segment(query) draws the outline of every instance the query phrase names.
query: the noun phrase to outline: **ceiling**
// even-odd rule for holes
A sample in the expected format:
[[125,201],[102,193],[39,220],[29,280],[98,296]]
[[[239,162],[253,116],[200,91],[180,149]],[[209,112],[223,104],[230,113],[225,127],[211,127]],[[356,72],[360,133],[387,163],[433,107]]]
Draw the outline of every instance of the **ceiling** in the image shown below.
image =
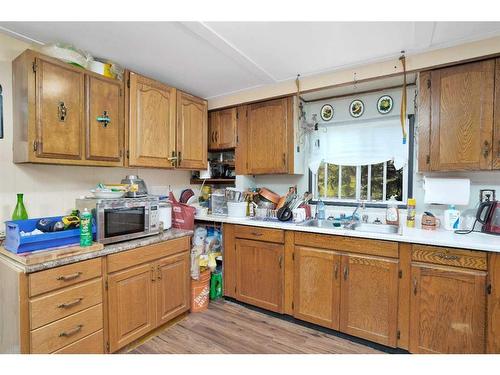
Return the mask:
[[255,87],[292,79],[300,72],[301,77],[394,58],[404,49],[408,55],[427,50],[440,48],[500,35],[500,22],[0,22],[0,30],[18,38],[41,44],[57,42],[71,43],[77,47],[88,51],[95,56],[110,59],[137,72],[208,99]]

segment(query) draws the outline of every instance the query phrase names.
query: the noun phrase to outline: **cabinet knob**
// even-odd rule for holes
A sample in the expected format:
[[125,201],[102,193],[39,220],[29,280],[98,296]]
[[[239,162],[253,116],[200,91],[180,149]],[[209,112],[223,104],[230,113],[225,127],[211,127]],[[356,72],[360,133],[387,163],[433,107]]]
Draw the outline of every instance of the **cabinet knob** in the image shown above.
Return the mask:
[[417,295],[417,278],[414,278],[413,281],[413,291],[414,295]]
[[487,158],[490,152],[490,145],[488,141],[484,141],[483,147],[482,149],[483,157],[486,158]]
[[105,129],[108,126],[111,121],[110,117],[108,116],[108,112],[104,110],[102,116],[97,116],[96,119]]

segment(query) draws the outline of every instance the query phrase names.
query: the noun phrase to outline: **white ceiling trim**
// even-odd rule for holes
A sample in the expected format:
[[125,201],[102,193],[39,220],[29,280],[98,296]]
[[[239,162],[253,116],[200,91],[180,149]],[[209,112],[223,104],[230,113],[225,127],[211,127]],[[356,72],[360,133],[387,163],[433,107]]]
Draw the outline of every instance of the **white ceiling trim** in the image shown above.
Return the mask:
[[26,42],[30,43],[34,43],[40,45],[45,45],[45,43],[20,33],[18,33],[2,26],[0,26],[0,30],[4,31],[7,34],[17,39],[20,39]]
[[436,24],[436,22],[413,22],[413,48],[418,50],[419,49],[426,49],[431,47],[433,41]]
[[276,78],[259,65],[235,46],[219,34],[205,23],[203,22],[180,22],[181,25],[207,42],[219,51],[229,57],[243,68],[247,70],[252,74],[266,83],[273,83],[277,82]]

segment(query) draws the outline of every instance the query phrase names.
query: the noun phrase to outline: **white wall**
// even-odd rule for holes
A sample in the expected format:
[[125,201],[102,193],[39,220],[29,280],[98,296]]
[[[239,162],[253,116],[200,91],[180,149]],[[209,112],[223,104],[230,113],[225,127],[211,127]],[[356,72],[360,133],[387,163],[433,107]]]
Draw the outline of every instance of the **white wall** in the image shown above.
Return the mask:
[[[13,131],[12,100],[12,82],[11,61],[21,52],[30,46],[24,43],[0,34],[0,83],[3,89],[4,111],[4,138],[0,140],[0,222],[10,219],[16,203],[16,193],[25,193],[25,205],[30,217],[36,217],[69,213],[74,206],[75,199],[85,194],[99,182],[109,183],[118,182],[127,174],[137,174],[145,180],[151,193],[167,193],[169,184],[177,197],[182,189],[189,187],[190,171],[169,171],[150,169],[139,169],[67,166],[38,165],[32,164],[13,164],[12,159],[12,135]],[[0,231],[4,231],[3,224],[0,224]],[[196,187],[192,187],[196,192]]]

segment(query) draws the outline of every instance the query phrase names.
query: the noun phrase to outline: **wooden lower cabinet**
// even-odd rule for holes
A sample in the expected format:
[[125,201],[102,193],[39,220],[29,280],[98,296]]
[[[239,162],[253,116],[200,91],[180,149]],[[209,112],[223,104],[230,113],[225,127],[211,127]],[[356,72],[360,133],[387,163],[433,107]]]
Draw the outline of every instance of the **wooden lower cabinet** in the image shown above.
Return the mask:
[[296,318],[337,330],[339,329],[340,298],[340,268],[341,256],[337,253],[327,250],[318,249],[309,247],[296,246],[294,250],[294,308],[293,314]]
[[419,263],[413,263],[411,269],[412,288],[410,312],[410,352],[415,353],[485,353],[486,285],[486,272],[443,266]]
[[397,339],[398,284],[398,259],[346,254],[342,256],[342,279],[341,294],[340,331],[389,346],[395,347]]
[[283,266],[284,250],[284,246],[280,244],[258,241],[242,239],[236,239],[235,243],[236,257],[236,298],[241,301],[276,312],[283,312],[283,293],[284,271]]
[[108,277],[108,305],[109,327],[109,336],[110,352],[115,351],[152,330],[155,326],[154,282],[156,281],[155,271],[152,264],[145,264],[115,273]]

